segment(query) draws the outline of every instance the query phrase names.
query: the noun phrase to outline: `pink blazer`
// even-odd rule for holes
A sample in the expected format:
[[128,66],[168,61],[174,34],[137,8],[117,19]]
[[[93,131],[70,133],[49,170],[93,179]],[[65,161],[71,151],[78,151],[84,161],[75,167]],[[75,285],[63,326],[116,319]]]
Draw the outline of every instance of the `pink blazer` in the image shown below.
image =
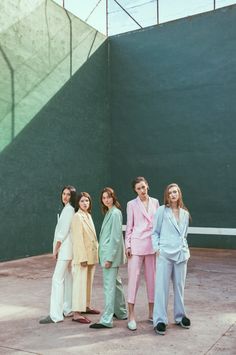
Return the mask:
[[155,252],[152,246],[152,242],[151,238],[153,226],[153,219],[158,207],[159,207],[159,203],[157,199],[149,197],[149,208],[147,212],[144,206],[139,197],[128,202],[127,207],[127,220],[125,240],[125,244],[126,248],[131,248],[131,253],[134,255],[143,255],[154,254]]

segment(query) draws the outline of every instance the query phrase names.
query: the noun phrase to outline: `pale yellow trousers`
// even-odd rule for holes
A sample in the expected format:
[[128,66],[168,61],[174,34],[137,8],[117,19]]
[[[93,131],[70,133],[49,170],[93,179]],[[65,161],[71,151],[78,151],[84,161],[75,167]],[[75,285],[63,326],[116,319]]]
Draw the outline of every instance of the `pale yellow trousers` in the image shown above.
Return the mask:
[[90,307],[91,298],[92,292],[92,286],[94,277],[95,269],[95,265],[89,265],[85,267],[84,267],[79,264],[73,266],[73,280],[72,303],[72,310],[75,312],[84,312],[86,311],[86,307]]

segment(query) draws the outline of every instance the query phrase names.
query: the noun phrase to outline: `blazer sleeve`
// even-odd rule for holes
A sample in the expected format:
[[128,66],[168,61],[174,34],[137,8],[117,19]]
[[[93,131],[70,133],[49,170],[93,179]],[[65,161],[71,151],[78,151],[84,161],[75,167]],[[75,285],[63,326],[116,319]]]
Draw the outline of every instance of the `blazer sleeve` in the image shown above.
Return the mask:
[[189,220],[189,213],[186,211],[185,210],[186,215],[185,216],[186,220],[185,227],[184,236],[186,239],[188,234]]
[[162,206],[158,208],[156,213],[154,217],[152,234],[151,238],[152,240],[152,244],[154,251],[158,251],[160,248],[160,236],[163,219],[164,211],[164,207],[166,206]]
[[64,208],[58,222],[58,226],[55,238],[56,242],[57,241],[63,242],[68,236],[70,230],[72,219],[74,215],[74,209],[72,208],[65,208],[64,206]]
[[127,206],[127,221],[126,228],[125,239],[125,243],[126,249],[131,247],[131,238],[133,230],[134,221],[134,217],[133,210],[131,203],[128,203]]
[[73,253],[73,264],[79,264],[82,262],[88,261],[86,248],[84,242],[84,238],[83,223],[78,215],[75,215],[72,221],[71,229],[72,233]]
[[117,211],[117,212],[112,214],[110,224],[111,222],[111,230],[110,239],[107,251],[106,256],[107,261],[113,262],[117,253],[118,250],[122,242],[122,214]]

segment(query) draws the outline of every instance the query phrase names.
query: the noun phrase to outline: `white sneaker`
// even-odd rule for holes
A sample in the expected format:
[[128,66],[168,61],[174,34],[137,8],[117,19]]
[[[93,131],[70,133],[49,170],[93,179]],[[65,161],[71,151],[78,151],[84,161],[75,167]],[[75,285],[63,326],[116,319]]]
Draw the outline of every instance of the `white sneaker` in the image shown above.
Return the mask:
[[132,331],[135,331],[137,329],[137,325],[135,320],[131,320],[133,321],[129,321],[127,327],[128,325],[128,329]]

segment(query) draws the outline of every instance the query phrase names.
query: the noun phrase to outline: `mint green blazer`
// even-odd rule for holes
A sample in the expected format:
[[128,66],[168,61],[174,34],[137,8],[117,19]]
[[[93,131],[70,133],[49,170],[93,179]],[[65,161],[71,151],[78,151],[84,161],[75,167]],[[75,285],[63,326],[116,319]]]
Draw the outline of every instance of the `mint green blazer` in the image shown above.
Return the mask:
[[119,267],[120,265],[125,263],[124,243],[122,231],[122,213],[117,207],[113,206],[106,214],[104,218],[99,237],[99,261],[102,267],[104,267],[105,262],[108,261],[112,262],[112,267]]

